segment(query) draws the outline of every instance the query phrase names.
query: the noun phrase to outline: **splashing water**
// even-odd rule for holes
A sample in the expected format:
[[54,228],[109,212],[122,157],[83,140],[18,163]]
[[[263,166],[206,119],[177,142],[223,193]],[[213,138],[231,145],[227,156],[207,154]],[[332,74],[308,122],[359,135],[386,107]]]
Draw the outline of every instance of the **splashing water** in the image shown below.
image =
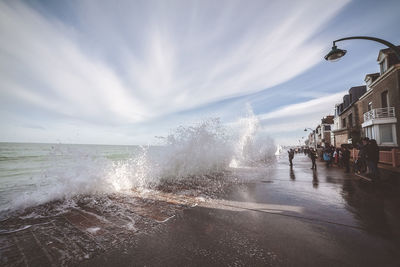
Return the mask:
[[[129,247],[134,243],[136,233],[146,233],[172,218],[181,210],[192,207],[229,192],[232,184],[244,182],[264,173],[257,168],[250,170],[245,166],[253,166],[267,162],[269,157],[273,157],[274,146],[272,140],[260,132],[259,122],[253,114],[240,120],[236,127],[223,126],[218,119],[210,119],[192,126],[178,128],[169,135],[161,139],[161,145],[144,147],[134,146],[61,145],[41,144],[0,144],[0,215],[2,242],[18,242],[29,248],[40,249],[41,244],[45,244],[47,250],[56,255],[59,265],[76,265],[75,262],[92,257],[106,249]],[[11,255],[15,255],[15,247],[9,246]],[[32,243],[32,234],[41,240]],[[15,257],[10,257],[9,265],[13,265]],[[236,160],[237,165],[231,168]]]
[[267,162],[270,158],[275,147],[274,143],[272,139],[266,135],[263,135],[260,129],[260,124],[258,118],[254,114],[250,107],[248,105],[247,117],[239,119],[238,128],[239,136],[238,141],[235,146],[235,153],[229,165],[231,168],[235,168],[249,166],[253,166],[263,162],[263,163]]
[[276,156],[278,156],[282,153],[283,149],[281,145],[277,145],[275,153]]
[[219,119],[210,119],[189,127],[179,127],[169,135],[161,140],[161,146],[135,147],[120,147],[108,155],[103,155],[102,151],[113,148],[90,146],[59,145],[53,146],[46,158],[40,172],[31,176],[29,180],[30,188],[21,190],[11,196],[2,209],[11,210],[33,206],[60,199],[69,199],[78,195],[112,194],[117,193],[129,194],[133,190],[147,190],[162,189],[164,185],[181,185],[188,189],[192,186],[198,188],[216,188],[220,187],[222,174],[231,168],[250,166],[268,161],[269,157],[274,156],[275,148],[272,139],[260,133],[258,120],[251,111],[249,116],[240,120],[236,127],[228,128],[221,123]]

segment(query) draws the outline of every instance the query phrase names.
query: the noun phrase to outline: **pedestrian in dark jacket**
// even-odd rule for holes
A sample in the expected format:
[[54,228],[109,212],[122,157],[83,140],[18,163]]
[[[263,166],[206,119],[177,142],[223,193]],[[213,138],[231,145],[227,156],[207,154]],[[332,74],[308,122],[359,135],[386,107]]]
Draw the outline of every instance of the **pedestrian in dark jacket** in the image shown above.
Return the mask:
[[315,169],[315,170],[317,169],[316,162],[317,155],[315,151],[312,149],[310,151],[310,157],[312,161],[312,168],[310,169]]
[[343,162],[344,166],[346,169],[346,173],[349,173],[350,171],[350,151],[346,148],[348,147],[343,147],[343,154],[342,152],[343,156],[342,155],[343,159]]
[[365,172],[367,168],[367,151],[369,142],[369,138],[367,137],[366,137],[362,139],[362,143],[360,146],[358,157],[358,173]]
[[289,161],[290,165],[291,168],[293,165],[292,161],[294,157],[294,150],[292,149],[291,148],[288,152]]
[[343,168],[344,165],[343,160],[343,149],[339,149],[338,153],[339,155],[339,167],[342,168]]
[[372,179],[377,180],[379,179],[379,172],[378,168],[379,156],[379,148],[376,142],[376,140],[372,139],[371,139],[367,147],[366,154],[368,167],[370,171],[371,177]]

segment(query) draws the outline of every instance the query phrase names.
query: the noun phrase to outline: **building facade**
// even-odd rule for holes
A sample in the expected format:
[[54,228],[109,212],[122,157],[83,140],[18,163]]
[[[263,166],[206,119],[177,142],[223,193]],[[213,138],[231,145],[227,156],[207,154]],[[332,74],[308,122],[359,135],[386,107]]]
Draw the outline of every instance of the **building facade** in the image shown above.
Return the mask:
[[308,146],[313,147],[326,147],[326,146],[331,144],[331,130],[333,126],[333,121],[334,117],[333,115],[329,115],[321,119],[321,123],[317,125],[317,126],[308,136]]
[[325,147],[332,144],[331,141],[331,131],[333,126],[334,120],[334,116],[330,115],[327,116],[321,119],[321,124],[319,124],[319,131],[317,132],[317,136],[320,143],[320,145]]
[[314,147],[312,148],[316,147],[316,136],[315,129],[314,131],[309,133],[307,141],[308,141],[306,145],[308,145],[310,147]]
[[331,142],[334,146],[339,147],[344,144],[356,144],[360,141],[362,134],[361,122],[362,117],[361,115],[360,105],[358,102],[359,98],[366,92],[366,86],[357,86],[349,89],[348,93],[343,98],[343,102],[335,105],[335,116],[333,120],[333,128],[331,136]]
[[377,60],[380,66],[380,73],[369,74],[364,78],[367,85],[367,92],[359,99],[361,112],[363,113],[362,130],[363,135],[371,139],[375,139],[380,147],[393,148],[398,148],[400,139],[400,130],[398,121],[400,117],[400,62],[390,49],[385,49],[380,51]]

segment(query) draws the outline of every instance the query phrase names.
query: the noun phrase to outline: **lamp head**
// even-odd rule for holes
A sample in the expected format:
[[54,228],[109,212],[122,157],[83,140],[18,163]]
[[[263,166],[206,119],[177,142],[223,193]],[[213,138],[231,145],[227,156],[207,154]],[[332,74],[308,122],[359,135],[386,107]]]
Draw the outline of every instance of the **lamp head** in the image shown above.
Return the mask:
[[347,51],[346,50],[338,49],[336,45],[333,45],[332,50],[324,57],[327,61],[331,61],[333,62],[338,60],[345,55]]

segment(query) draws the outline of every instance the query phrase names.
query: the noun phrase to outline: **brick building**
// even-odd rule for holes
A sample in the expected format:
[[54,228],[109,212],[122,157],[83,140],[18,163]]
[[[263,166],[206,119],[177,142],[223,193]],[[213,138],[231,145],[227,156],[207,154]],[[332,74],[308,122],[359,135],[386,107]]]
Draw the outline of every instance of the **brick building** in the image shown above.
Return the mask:
[[317,129],[317,139],[320,145],[325,147],[326,145],[330,145],[331,143],[331,138],[330,138],[332,126],[333,126],[333,122],[334,116],[330,115],[327,116],[321,119],[321,124],[318,125]]
[[335,116],[333,120],[333,127],[331,137],[331,141],[334,146],[339,147],[343,144],[355,144],[359,142],[361,138],[362,133],[361,124],[362,112],[359,105],[358,100],[366,91],[366,86],[357,86],[349,89],[348,93],[343,98],[343,102],[335,105]]
[[400,130],[398,120],[400,117],[400,62],[391,49],[384,49],[379,52],[377,60],[380,66],[380,73],[375,73],[366,75],[365,80],[367,87],[367,91],[359,100],[359,106],[362,113],[362,129],[363,135],[376,140],[380,147],[395,148],[399,146],[398,143],[400,140]]

